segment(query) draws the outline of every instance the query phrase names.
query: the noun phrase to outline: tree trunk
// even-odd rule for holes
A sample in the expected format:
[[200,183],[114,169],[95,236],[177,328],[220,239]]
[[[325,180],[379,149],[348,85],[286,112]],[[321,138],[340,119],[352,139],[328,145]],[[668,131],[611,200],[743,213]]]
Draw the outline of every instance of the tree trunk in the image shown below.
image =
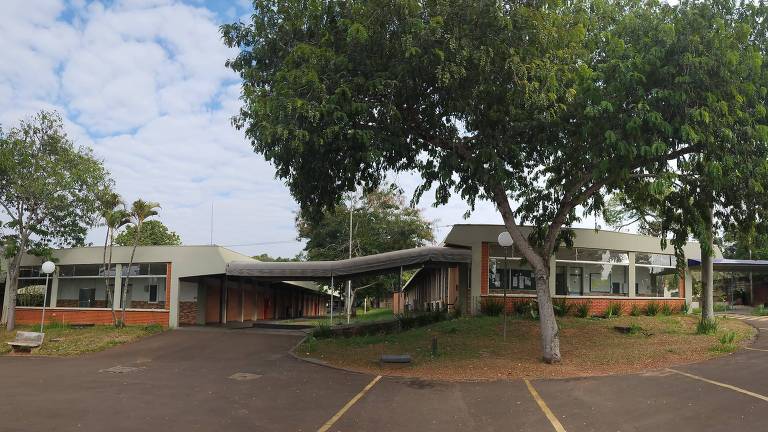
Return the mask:
[[136,233],[133,247],[128,267],[128,273],[121,291],[122,293],[121,299],[122,303],[121,326],[125,327],[127,301],[126,296],[127,289],[131,274],[130,274],[132,265],[134,260],[136,248],[137,248],[140,236],[141,223],[140,221],[137,225]]
[[538,304],[543,360],[547,363],[559,363],[561,360],[559,340],[559,329],[555,317],[549,286],[549,267],[535,269],[535,278]]
[[[107,231],[105,236],[105,240],[103,252],[103,258],[102,271],[104,272],[105,290],[105,299],[106,305],[111,305],[111,298],[109,284],[109,268],[112,265],[107,265],[107,251],[110,235],[111,228],[107,227]],[[113,314],[113,325],[114,323],[114,312]],[[113,311],[115,309],[112,307]]]
[[714,235],[713,230],[713,210],[711,204],[707,209],[704,219],[705,225],[705,237],[701,246],[702,264],[701,274],[702,274],[702,311],[701,322],[707,322],[714,321],[713,292],[713,239]]
[[[109,288],[109,282],[107,279],[107,286],[110,297],[110,307],[113,320],[113,324],[117,329],[118,325],[117,318],[114,302],[114,297],[112,294],[114,287]],[[110,229],[109,236],[109,255],[107,269],[111,269],[113,252],[114,238],[114,230]],[[114,275],[112,278],[114,279]]]
[[15,311],[17,302],[18,280],[22,258],[26,252],[27,236],[22,229],[20,229],[19,240],[19,248],[16,255],[12,259],[11,264],[8,271],[9,275],[9,285],[7,288],[9,292],[9,303],[7,309],[6,327],[8,331],[13,331],[15,328]]

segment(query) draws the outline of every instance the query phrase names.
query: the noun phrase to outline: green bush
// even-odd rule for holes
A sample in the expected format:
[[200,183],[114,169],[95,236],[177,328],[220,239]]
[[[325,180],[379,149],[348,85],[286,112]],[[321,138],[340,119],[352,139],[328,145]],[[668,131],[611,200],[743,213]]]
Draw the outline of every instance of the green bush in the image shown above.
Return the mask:
[[480,305],[480,314],[488,316],[498,316],[502,314],[504,310],[504,304],[499,300],[491,298],[486,298],[481,300]]
[[723,333],[719,336],[718,340],[720,344],[713,347],[710,350],[715,352],[726,353],[734,352],[737,348],[734,343],[736,335],[736,333],[732,331]]
[[637,304],[633,304],[630,311],[630,315],[634,317],[640,316],[642,314],[642,310]]
[[431,312],[413,312],[397,315],[396,318],[399,322],[401,330],[408,330],[414,328],[421,327],[449,319],[449,314],[445,311],[433,311]]
[[768,308],[767,308],[763,305],[759,305],[753,309],[752,314],[758,316],[768,316]]
[[604,318],[611,318],[620,316],[623,312],[623,305],[618,302],[610,302],[606,308],[603,314]]
[[693,314],[700,315],[701,313],[701,308],[699,307],[695,307],[697,308],[693,308],[692,311]]
[[317,339],[329,338],[333,337],[333,332],[330,323],[321,323],[315,327],[312,331],[311,336]]
[[724,312],[730,309],[727,303],[719,302],[717,302],[713,304],[713,308],[714,312]]
[[643,334],[646,332],[645,331],[639,324],[635,323],[631,323],[629,327],[629,334],[634,335],[639,334]]
[[565,298],[554,298],[553,301],[553,307],[555,315],[560,317],[567,316],[570,312],[573,307],[572,303],[567,302]]
[[697,326],[697,334],[713,334],[717,331],[718,325],[717,320],[700,320]]
[[583,301],[585,302],[578,303],[575,308],[577,317],[586,318],[589,316],[590,308],[590,302],[588,301]]
[[645,310],[645,314],[648,316],[656,316],[659,312],[660,308],[658,303],[651,301],[646,305]]
[[735,340],[736,334],[734,331],[730,331],[722,334],[719,338],[720,343],[724,345],[731,344],[733,344],[734,340]]
[[660,310],[661,314],[667,316],[668,316],[672,315],[673,311],[673,310],[670,304],[669,303],[665,303],[661,306]]
[[[158,333],[163,331],[163,329],[162,325],[155,323],[151,324],[148,324],[143,327],[144,331],[146,331],[150,333]],[[68,327],[70,325],[64,324]]]
[[528,300],[523,300],[513,303],[513,309],[515,314],[520,316],[524,316],[529,312],[530,308],[530,301]]
[[686,302],[682,302],[684,303],[680,306],[679,311],[682,314],[688,314],[690,310],[690,304]]

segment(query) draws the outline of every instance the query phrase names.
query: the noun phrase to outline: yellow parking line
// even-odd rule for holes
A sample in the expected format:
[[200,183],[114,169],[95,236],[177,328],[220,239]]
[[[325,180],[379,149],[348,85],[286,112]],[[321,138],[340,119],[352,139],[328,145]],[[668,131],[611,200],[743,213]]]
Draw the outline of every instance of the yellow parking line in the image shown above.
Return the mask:
[[698,380],[715,385],[735,391],[758,399],[768,402],[768,396],[766,396],[743,389],[735,386],[708,379],[695,375],[687,373],[672,369],[667,369],[667,370],[690,378]]
[[549,408],[539,394],[532,385],[528,379],[523,379],[526,385],[533,398],[539,406],[552,425],[556,432],[565,432],[565,429],[562,425],[557,418]]
[[768,352],[768,349],[762,349],[747,347],[742,347],[747,350],[757,351]]
[[325,432],[329,430],[333,425],[337,421],[360,399],[383,377],[381,376],[376,376],[371,382],[356,395],[346,404],[330,419],[316,432]]

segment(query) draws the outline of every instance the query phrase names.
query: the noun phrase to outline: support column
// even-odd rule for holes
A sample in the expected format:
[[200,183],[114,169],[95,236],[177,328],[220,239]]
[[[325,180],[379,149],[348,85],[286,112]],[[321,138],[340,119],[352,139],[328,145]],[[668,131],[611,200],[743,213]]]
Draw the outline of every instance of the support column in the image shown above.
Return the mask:
[[629,252],[629,262],[627,279],[628,283],[628,297],[633,298],[637,297],[636,290],[636,252]]
[[244,313],[245,293],[244,288],[241,280],[239,278],[238,283],[238,285],[240,290],[241,298],[240,318],[240,322],[244,322]]
[[52,275],[51,286],[51,292],[49,300],[49,307],[53,308],[56,307],[58,294],[58,290],[59,280],[58,275],[59,273],[58,270]]
[[114,285],[113,292],[113,302],[112,309],[120,309],[122,305],[122,264],[115,264],[115,272],[113,284]]
[[221,293],[220,300],[221,298],[221,315],[220,313],[221,319],[221,323],[226,325],[227,321],[227,317],[228,295],[228,290],[225,277],[220,279]]

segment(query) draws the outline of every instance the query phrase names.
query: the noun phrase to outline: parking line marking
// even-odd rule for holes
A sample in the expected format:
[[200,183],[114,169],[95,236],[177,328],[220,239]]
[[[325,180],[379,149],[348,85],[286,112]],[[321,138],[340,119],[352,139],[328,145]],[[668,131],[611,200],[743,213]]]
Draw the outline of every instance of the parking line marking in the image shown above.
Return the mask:
[[768,396],[766,396],[743,389],[735,386],[708,379],[695,375],[687,373],[672,369],[666,369],[672,372],[688,377],[725,388],[750,396],[768,402]]
[[379,375],[377,376],[364,388],[348,402],[330,419],[316,432],[325,432],[329,430],[335,423],[337,421],[360,399],[383,377]]
[[747,350],[757,351],[768,352],[768,349],[762,349],[747,347],[742,347]]
[[526,385],[533,398],[557,432],[566,432],[565,428],[562,425],[557,418],[549,408],[530,382],[528,379],[523,379]]

